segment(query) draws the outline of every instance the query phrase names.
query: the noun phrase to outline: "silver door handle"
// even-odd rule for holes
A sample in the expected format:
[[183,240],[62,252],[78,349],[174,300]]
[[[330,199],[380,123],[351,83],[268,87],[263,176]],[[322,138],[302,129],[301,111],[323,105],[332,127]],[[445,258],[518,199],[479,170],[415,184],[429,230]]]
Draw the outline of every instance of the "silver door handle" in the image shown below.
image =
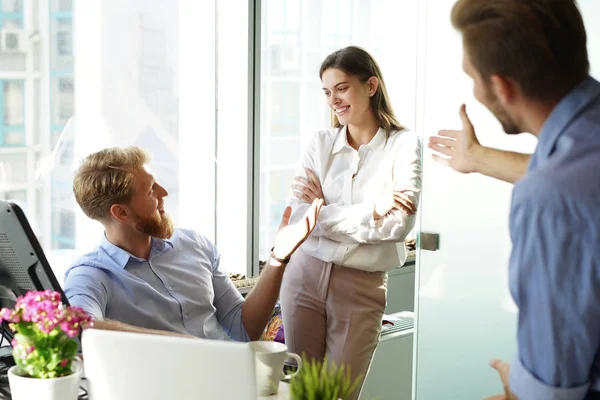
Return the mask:
[[417,240],[418,246],[421,250],[435,251],[439,249],[439,234],[437,233],[419,232]]

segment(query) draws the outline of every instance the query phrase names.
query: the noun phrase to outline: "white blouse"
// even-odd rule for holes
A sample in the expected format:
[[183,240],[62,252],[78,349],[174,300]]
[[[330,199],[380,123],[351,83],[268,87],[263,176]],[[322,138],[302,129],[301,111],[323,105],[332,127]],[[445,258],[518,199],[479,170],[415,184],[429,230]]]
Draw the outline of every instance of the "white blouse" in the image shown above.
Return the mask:
[[[393,131],[387,140],[385,130],[381,128],[369,143],[355,150],[348,144],[345,126],[318,131],[303,151],[295,176],[307,177],[304,168],[312,170],[320,180],[326,204],[321,210],[316,227],[302,247],[306,253],[321,260],[352,268],[368,271],[389,271],[404,264],[406,259],[405,238],[414,226],[416,215],[407,216],[401,211],[395,209],[377,221],[373,217],[373,209],[384,186],[396,182],[397,188],[410,187],[421,188],[421,142],[416,133],[408,130]],[[290,223],[298,222],[310,205],[297,198],[292,191],[286,200],[293,210]],[[412,199],[418,206],[419,196],[418,192]]]

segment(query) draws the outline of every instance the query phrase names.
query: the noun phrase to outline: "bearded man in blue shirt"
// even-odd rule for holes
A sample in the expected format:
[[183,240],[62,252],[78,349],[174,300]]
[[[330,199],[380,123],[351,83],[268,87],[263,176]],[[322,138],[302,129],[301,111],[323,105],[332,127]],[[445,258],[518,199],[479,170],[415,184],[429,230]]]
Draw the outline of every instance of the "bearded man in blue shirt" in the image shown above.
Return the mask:
[[238,341],[259,340],[277,301],[285,266],[291,255],[304,241],[315,226],[323,201],[317,198],[301,220],[297,224],[288,225],[291,208],[286,208],[271,256],[256,286],[244,300],[219,264],[220,258],[218,250],[207,238],[192,230],[175,229],[164,208],[164,198],[169,194],[155,179],[148,167],[149,156],[139,147],[118,148],[114,147],[94,153],[85,158],[75,174],[73,188],[76,200],[86,215],[102,224],[105,230],[98,248],[76,260],[65,273],[65,293],[71,305],[80,306],[95,318],[95,328],[155,334],[175,334],[212,339],[232,339]]

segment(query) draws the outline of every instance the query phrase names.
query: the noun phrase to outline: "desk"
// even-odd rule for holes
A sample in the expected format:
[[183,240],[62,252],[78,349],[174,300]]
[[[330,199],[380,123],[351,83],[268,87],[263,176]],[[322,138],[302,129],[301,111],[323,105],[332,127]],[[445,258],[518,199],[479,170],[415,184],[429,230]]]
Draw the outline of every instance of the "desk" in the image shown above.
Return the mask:
[[[279,393],[277,395],[267,396],[262,396],[256,398],[259,400],[290,400],[289,389],[289,385],[281,381],[279,389]],[[4,391],[0,391],[0,400],[8,400],[11,398],[4,394]],[[80,396],[79,400],[88,400],[88,396]],[[84,379],[82,382],[82,386],[87,387],[87,384]],[[6,386],[2,386],[2,389],[5,389]],[[131,399],[134,400],[136,399]]]
[[261,396],[257,398],[260,400],[290,400],[289,387],[288,383],[280,382],[278,394],[270,396]]

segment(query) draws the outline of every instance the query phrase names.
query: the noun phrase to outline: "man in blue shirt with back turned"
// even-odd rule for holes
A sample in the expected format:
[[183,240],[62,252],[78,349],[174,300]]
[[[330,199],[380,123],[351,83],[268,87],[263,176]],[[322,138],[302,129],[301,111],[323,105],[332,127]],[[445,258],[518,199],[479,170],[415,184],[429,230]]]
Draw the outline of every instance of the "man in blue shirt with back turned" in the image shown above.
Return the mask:
[[[539,138],[538,145],[531,159],[526,155],[485,148],[479,145],[463,104],[460,110],[463,131],[444,131],[430,141],[430,147],[449,158],[436,158],[460,172],[479,172],[515,183],[510,214],[510,232],[513,245],[509,269],[509,282],[512,295],[519,309],[518,334],[518,354],[510,365],[504,361],[494,360],[490,364],[499,371],[506,392],[493,399],[587,399],[600,399],[600,83],[589,76],[586,35],[581,15],[574,0],[458,0],[452,11],[452,24],[463,36],[463,69],[473,80],[475,97],[495,115],[509,135],[528,131]],[[520,166],[529,159],[524,177]]]
[[296,224],[288,225],[291,208],[286,209],[271,255],[255,288],[244,300],[219,264],[220,256],[215,246],[207,239],[194,231],[174,228],[164,209],[164,198],[168,193],[155,179],[147,167],[148,155],[138,147],[119,148],[115,147],[94,153],[85,158],[75,174],[73,188],[76,200],[87,216],[103,224],[105,231],[98,248],[75,261],[65,274],[65,293],[71,305],[80,306],[95,318],[94,328],[156,334],[177,334],[212,339],[230,338],[237,341],[259,340],[276,303],[286,263],[291,255],[306,239],[314,227],[322,205],[322,200],[315,200],[303,218]]

